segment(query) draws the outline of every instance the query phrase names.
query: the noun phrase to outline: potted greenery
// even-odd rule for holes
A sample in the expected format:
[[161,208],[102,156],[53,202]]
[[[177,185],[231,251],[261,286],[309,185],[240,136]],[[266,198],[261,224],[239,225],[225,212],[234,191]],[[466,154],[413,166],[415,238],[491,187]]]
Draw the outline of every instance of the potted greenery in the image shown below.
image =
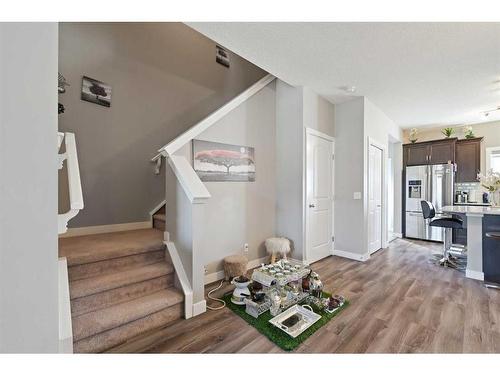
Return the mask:
[[417,141],[418,131],[416,128],[412,128],[410,131],[409,136],[409,140],[411,143],[415,143]]
[[449,127],[442,129],[442,134],[445,135],[446,138],[450,138],[453,134],[454,133],[454,129],[450,127]]
[[465,126],[463,131],[464,133],[465,138],[468,139],[474,138],[476,136],[473,133],[473,131],[472,126]]

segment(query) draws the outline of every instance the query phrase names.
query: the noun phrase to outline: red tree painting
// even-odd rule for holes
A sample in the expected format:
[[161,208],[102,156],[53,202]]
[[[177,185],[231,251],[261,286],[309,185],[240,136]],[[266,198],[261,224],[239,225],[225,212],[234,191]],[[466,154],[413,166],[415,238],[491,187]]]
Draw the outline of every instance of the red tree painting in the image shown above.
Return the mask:
[[234,166],[249,165],[255,162],[246,154],[242,154],[238,152],[234,151],[226,150],[210,150],[198,152],[195,156],[196,159],[202,162],[212,163],[212,164],[224,166],[227,170],[227,174],[231,173],[230,172],[230,168]]
[[255,181],[255,172],[254,149],[251,147],[231,145],[207,141],[195,140],[193,143],[193,157],[194,167],[200,178],[204,181]]

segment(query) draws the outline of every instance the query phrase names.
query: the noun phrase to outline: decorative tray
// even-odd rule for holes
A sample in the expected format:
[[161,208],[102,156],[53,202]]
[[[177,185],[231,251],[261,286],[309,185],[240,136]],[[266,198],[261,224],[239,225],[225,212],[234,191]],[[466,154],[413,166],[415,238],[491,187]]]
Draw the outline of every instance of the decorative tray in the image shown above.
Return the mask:
[[[274,275],[270,273],[268,269],[258,268],[254,270],[251,279],[263,285],[268,287],[272,285],[277,284],[283,286],[294,280],[301,279],[308,275],[310,273],[310,269],[301,261],[293,259],[289,259],[285,261],[289,265],[295,268],[294,272],[287,275],[279,276]],[[265,267],[273,266],[277,267],[283,265],[283,259],[277,262]]]
[[295,338],[305,331],[321,318],[321,315],[314,313],[308,304],[303,306],[295,305],[270,320],[269,323],[280,329],[292,337]]

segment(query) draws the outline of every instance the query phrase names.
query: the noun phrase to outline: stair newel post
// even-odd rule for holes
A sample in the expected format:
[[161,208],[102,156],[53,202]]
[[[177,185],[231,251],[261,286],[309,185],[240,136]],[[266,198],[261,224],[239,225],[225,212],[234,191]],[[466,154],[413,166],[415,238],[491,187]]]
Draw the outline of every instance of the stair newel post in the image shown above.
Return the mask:
[[197,175],[186,157],[172,154],[167,160],[170,168],[166,168],[166,228],[168,241],[165,242],[171,259],[175,269],[178,283],[185,295],[185,317],[188,318],[206,312],[206,302],[204,298],[204,271],[203,256],[205,208],[206,201],[210,198],[210,194],[203,183]]

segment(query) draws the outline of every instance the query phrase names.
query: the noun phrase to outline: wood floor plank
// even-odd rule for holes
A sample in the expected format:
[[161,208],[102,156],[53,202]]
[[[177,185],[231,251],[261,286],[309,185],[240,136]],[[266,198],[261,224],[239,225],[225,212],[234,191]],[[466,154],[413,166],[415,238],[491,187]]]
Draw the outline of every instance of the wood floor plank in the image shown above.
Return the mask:
[[[359,262],[335,256],[328,257],[312,265],[313,269],[319,273],[327,290],[344,295],[350,300],[350,306],[315,333],[298,348],[297,353],[483,353],[500,352],[500,291],[485,288],[481,282],[465,278],[464,274],[455,270],[442,268],[432,263],[433,253],[440,253],[442,248],[439,244],[399,239],[391,242],[389,248],[378,251],[367,262]],[[171,353],[282,353],[283,351],[227,308],[206,313],[142,335],[115,351]]]

